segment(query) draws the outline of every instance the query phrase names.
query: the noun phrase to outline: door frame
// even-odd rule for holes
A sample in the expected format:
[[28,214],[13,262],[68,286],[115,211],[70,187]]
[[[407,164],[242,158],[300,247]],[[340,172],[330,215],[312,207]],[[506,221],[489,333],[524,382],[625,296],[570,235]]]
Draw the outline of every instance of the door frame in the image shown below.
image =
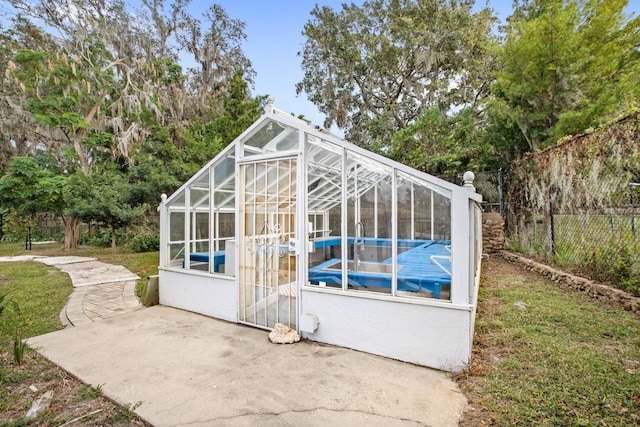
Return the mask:
[[[295,265],[289,290],[294,293],[295,304],[289,308],[289,326],[299,331],[300,295],[301,288],[300,283],[302,262],[304,257],[301,244],[305,244],[306,240],[300,238],[304,229],[301,225],[300,219],[304,214],[304,207],[301,202],[304,188],[301,174],[303,173],[301,152],[290,152],[274,153],[245,157],[236,161],[236,242],[236,255],[237,276],[236,280],[238,296],[238,323],[262,329],[271,330],[272,326],[268,325],[267,316],[265,315],[265,324],[258,323],[255,317],[252,322],[247,320],[246,313],[241,312],[246,309],[246,294],[243,294],[243,287],[249,282],[244,279],[243,265],[241,262],[243,246],[247,236],[240,234],[245,234],[247,224],[241,224],[241,221],[245,221],[244,211],[241,207],[241,203],[245,198],[244,192],[247,184],[246,173],[242,173],[248,165],[275,163],[279,164],[283,161],[295,161],[295,166],[291,168],[290,174],[295,174],[295,179],[291,181],[295,186],[295,191],[290,192],[296,199],[296,205],[290,213],[295,217],[289,234],[293,234],[292,251],[288,255],[293,257]],[[266,296],[263,300],[267,305],[267,299],[272,296]],[[254,279],[253,290],[258,286]],[[277,295],[281,294],[279,282]],[[279,215],[280,209],[274,214]],[[257,305],[262,301],[253,303]],[[272,214],[266,211],[267,215]]]

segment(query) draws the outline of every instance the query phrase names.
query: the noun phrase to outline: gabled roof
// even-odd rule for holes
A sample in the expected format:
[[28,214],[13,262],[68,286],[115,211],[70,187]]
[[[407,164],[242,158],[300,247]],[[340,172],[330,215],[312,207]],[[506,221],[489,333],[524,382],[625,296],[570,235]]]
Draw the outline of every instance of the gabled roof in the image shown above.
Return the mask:
[[[273,107],[272,103],[268,103],[263,115],[167,199],[168,203],[177,202],[184,189],[202,181],[204,176],[208,176],[210,168],[214,166],[214,179],[216,192],[229,193],[225,199],[222,195],[215,205],[221,207],[233,200],[235,177],[235,161],[237,154],[243,157],[279,155],[277,153],[300,153],[304,148],[304,137],[308,143],[306,155],[308,168],[307,199],[309,212],[323,212],[342,201],[342,169],[346,166],[348,174],[357,173],[360,185],[355,189],[352,180],[348,180],[347,197],[351,197],[356,190],[360,196],[382,180],[389,178],[393,169],[400,171],[405,179],[420,181],[420,184],[448,197],[452,192],[463,191],[468,198],[480,202],[483,198],[478,194],[428,174],[419,171],[375,153],[368,151],[306,121]],[[358,160],[351,163],[343,162],[344,149],[348,150],[350,160]]]

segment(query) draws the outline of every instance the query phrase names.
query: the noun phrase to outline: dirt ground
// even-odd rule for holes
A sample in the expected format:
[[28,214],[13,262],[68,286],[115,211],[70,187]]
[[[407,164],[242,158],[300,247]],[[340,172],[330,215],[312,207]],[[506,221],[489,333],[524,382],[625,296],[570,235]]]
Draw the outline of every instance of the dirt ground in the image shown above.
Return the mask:
[[4,402],[0,411],[0,425],[25,425],[25,415],[35,400],[47,391],[54,391],[49,411],[28,425],[33,426],[67,425],[88,426],[149,426],[132,413],[131,408],[120,407],[102,395],[100,390],[92,389],[33,351],[28,351],[21,366],[16,365],[10,353],[0,354],[0,372],[3,388],[0,393]]

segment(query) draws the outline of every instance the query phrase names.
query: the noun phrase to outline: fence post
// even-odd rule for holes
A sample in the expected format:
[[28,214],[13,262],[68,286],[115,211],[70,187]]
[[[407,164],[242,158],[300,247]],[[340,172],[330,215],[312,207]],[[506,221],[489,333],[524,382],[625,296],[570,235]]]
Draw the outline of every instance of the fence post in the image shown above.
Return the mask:
[[609,214],[609,222],[612,234],[613,232],[614,234],[615,230],[614,219],[612,214]]
[[500,214],[503,219],[504,219],[505,215],[504,198],[503,190],[504,180],[503,173],[503,169],[501,166],[498,171],[498,178],[499,204]]
[[28,226],[27,228],[27,232],[25,242],[25,250],[30,250],[32,249],[31,238],[31,226]]
[[553,190],[550,190],[549,194],[550,198],[549,201],[550,219],[551,239],[551,243],[552,255],[556,256],[556,252],[555,229],[554,217],[553,198]]
[[632,233],[635,237],[636,231],[636,221],[634,209],[634,197],[633,192],[634,188],[630,183],[629,188],[631,215],[631,227]]

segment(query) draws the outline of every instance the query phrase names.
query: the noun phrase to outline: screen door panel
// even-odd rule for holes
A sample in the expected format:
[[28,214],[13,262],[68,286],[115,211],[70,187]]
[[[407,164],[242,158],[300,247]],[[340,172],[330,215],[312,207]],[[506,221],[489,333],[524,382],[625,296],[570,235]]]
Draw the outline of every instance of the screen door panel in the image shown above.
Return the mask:
[[296,329],[296,293],[297,259],[295,254],[297,201],[296,196],[296,172],[297,160],[293,158],[252,162],[240,165],[239,208],[239,272],[238,276],[239,290],[239,322],[265,328],[273,328],[277,322]]

